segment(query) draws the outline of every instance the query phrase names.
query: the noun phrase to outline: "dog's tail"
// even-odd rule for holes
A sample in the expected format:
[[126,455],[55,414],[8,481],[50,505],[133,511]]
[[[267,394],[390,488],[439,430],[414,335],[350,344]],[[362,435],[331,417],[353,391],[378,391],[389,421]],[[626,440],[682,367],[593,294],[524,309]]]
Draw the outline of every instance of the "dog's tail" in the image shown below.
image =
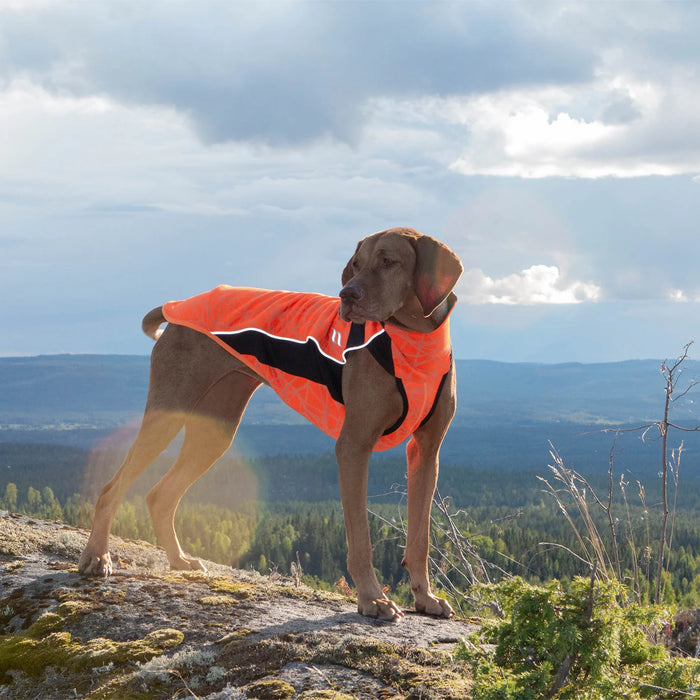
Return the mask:
[[142,331],[148,336],[157,341],[163,332],[163,331],[160,327],[166,320],[162,311],[162,305],[148,312],[142,321]]

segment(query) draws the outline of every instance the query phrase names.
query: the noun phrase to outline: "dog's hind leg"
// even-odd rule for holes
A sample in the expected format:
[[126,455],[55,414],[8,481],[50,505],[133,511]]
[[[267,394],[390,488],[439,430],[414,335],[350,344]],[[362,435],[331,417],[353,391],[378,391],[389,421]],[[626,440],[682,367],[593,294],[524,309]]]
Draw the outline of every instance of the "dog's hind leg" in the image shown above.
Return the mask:
[[225,375],[208,390],[185,421],[185,438],[179,456],[171,469],[153,488],[146,499],[159,543],[165,550],[172,569],[197,570],[206,570],[201,561],[186,556],[181,547],[174,526],[175,513],[181,499],[189,487],[213,465],[227,450],[230,446],[248,401],[261,382],[246,374],[234,371]]
[[102,490],[96,504],[92,530],[87,544],[80,558],[78,566],[80,572],[87,575],[108,576],[113,571],[109,549],[109,536],[113,520],[118,506],[130,486],[139,475],[168,445],[184,425],[185,413],[147,409],[139,432],[124,461],[115,475]]

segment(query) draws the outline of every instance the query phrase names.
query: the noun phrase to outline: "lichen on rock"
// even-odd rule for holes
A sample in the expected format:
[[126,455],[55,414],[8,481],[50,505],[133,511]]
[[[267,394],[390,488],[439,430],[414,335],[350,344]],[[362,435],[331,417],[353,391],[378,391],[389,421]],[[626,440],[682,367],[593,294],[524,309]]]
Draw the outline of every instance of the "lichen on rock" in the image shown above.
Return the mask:
[[473,631],[473,625],[461,620],[436,620],[408,613],[399,625],[359,617],[354,604],[339,594],[316,591],[282,576],[267,577],[206,562],[208,572],[170,572],[163,552],[147,544],[112,538],[112,557],[122,564],[109,579],[90,579],[79,576],[75,565],[88,533],[63,525],[0,512],[0,698],[109,698],[196,697],[208,700],[287,697],[302,700],[407,698],[416,687],[441,700],[469,698],[469,678],[450,653],[459,640]]

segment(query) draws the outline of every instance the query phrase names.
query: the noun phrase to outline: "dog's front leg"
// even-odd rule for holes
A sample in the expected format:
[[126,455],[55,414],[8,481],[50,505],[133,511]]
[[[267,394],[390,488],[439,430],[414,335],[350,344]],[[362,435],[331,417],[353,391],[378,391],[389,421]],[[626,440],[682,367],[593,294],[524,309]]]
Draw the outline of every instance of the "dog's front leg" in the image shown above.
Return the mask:
[[407,447],[408,467],[408,523],[405,555],[402,564],[409,571],[411,587],[417,612],[438,617],[452,617],[454,612],[446,600],[437,597],[432,593],[429,580],[428,563],[430,528],[430,516],[433,495],[436,487],[438,472],[438,453],[421,454],[420,443],[412,438]]
[[363,615],[393,621],[403,617],[403,612],[384,594],[376,576],[372,559],[372,549],[366,504],[368,467],[371,450],[362,449],[355,443],[355,438],[344,438],[342,433],[336,445],[336,453],[338,462],[340,489],[347,539],[347,567],[357,589],[358,612]]
[[456,387],[453,367],[443,388],[440,398],[430,419],[415,432],[407,446],[408,492],[408,523],[405,555],[402,564],[408,571],[417,612],[440,617],[451,617],[455,613],[447,601],[432,594],[429,581],[428,564],[430,529],[430,516],[433,496],[437,485],[439,457],[439,450],[455,411],[456,403]]
[[372,550],[367,511],[367,482],[370,456],[377,441],[387,427],[393,424],[401,413],[402,403],[394,381],[367,352],[357,351],[352,353],[343,372],[343,394],[345,406],[345,421],[336,445],[336,454],[339,470],[340,491],[345,523],[348,552],[347,567],[357,589],[358,612],[366,616],[395,621],[403,617],[403,611],[385,595],[377,579],[372,560]]

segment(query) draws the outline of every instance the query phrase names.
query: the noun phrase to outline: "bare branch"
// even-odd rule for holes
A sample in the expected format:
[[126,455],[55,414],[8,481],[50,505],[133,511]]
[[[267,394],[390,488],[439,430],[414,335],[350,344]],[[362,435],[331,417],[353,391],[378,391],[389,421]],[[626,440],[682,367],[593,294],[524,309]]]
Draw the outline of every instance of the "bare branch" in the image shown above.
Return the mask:
[[594,567],[589,560],[578,555],[574,551],[567,547],[563,545],[558,543],[546,542],[539,542],[537,546],[559,548],[564,550],[587,566],[587,567],[592,569]]
[[676,425],[676,424],[668,422],[668,427],[671,428],[681,431],[686,432],[696,432],[700,431],[700,425],[697,426],[692,428],[688,428]]

